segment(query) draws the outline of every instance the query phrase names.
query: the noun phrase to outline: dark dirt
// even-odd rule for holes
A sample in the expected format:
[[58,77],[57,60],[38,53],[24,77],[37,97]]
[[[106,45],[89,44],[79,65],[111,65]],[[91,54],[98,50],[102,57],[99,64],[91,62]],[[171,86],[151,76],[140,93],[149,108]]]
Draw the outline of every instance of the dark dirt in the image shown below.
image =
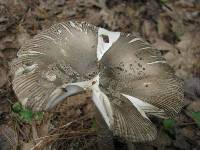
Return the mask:
[[[86,21],[92,24],[116,31],[137,33],[154,45],[157,49],[161,50],[168,63],[174,68],[176,75],[185,81],[185,104],[181,113],[175,120],[175,124],[172,128],[166,129],[161,119],[152,119],[158,128],[158,137],[155,141],[148,143],[135,144],[135,149],[150,150],[196,150],[200,149],[200,132],[198,124],[192,118],[188,112],[200,112],[200,16],[200,0],[194,0],[111,0],[34,0],[0,0],[0,150],[18,149],[23,150],[28,150],[34,147],[34,149],[66,149],[95,149],[96,136],[93,111],[93,105],[88,94],[75,97],[76,101],[70,100],[57,107],[55,111],[51,113],[45,113],[43,120],[38,121],[34,121],[30,124],[22,121],[12,109],[12,105],[16,103],[17,101],[11,85],[11,79],[9,71],[9,64],[12,59],[16,57],[17,52],[22,45],[36,34],[54,24],[59,22],[73,20]],[[118,141],[116,144],[117,149],[126,149],[126,145]]]

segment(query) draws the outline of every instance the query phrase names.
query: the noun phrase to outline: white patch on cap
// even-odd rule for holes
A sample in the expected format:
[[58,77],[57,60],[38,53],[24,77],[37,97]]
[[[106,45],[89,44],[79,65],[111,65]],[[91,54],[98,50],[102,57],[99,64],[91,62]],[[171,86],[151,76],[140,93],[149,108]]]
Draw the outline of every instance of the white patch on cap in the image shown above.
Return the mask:
[[[120,36],[120,32],[115,32],[109,31],[105,29],[101,28],[99,28],[98,31],[98,40],[97,51],[97,55],[98,61],[101,60],[101,59],[106,52],[107,52],[112,45],[112,44],[118,40]],[[107,36],[109,41],[108,42],[107,44],[103,39],[102,35]]]
[[77,26],[71,21],[69,21],[70,25],[75,28]]
[[19,67],[15,72],[15,76],[18,76],[22,75],[25,69],[23,67]]
[[113,122],[114,118],[113,120],[113,114],[110,102],[108,98],[100,89],[98,85],[94,85],[96,86],[93,86],[92,91],[93,91],[92,95],[92,99],[95,104],[100,112],[109,128],[111,128],[113,124],[114,120]]
[[146,115],[145,112],[150,114],[153,115],[161,117],[165,116],[165,113],[163,109],[160,109],[152,105],[137,98],[132,96],[128,95],[122,93],[123,96],[127,98],[127,99],[131,101],[131,102],[137,109],[141,114],[143,117],[149,119]]
[[56,78],[57,78],[55,74],[48,72],[46,72],[46,78],[50,81],[52,82],[56,80]]
[[30,72],[34,72],[36,68],[37,69],[38,68],[38,64],[34,64],[30,66],[23,65],[23,67],[19,67],[15,72],[15,76],[19,76],[23,74],[25,72],[23,71]]
[[59,35],[63,32],[61,30],[57,30],[57,32]]
[[27,51],[18,52],[17,55],[19,57],[33,56],[38,55],[44,55],[46,54],[41,52],[30,50],[29,50]]
[[44,53],[36,51],[30,50],[26,52],[33,54],[37,54],[46,55]]
[[23,98],[25,99],[21,100],[21,104],[23,105],[27,105],[26,104],[28,100],[28,98]]
[[151,49],[153,47],[148,46],[146,47],[145,47],[138,49],[138,51],[147,49]]
[[140,38],[135,38],[130,41],[127,43],[131,43],[137,41],[144,41]]
[[166,61],[153,61],[155,62],[148,63],[146,64],[150,65],[158,63],[166,63]]
[[128,37],[132,34],[129,33],[125,36]]

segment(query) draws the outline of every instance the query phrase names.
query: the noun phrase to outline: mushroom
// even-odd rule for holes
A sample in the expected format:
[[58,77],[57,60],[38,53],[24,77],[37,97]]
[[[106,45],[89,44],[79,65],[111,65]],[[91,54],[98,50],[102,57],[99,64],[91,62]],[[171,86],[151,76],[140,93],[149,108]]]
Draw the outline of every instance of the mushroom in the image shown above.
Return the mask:
[[131,142],[137,142],[150,141],[155,139],[157,133],[156,128],[149,118],[151,115],[163,118],[173,117],[179,113],[183,105],[183,92],[182,88],[183,84],[181,80],[175,75],[173,70],[167,63],[159,51],[155,49],[141,38],[131,34],[109,31],[84,22],[74,22],[70,21],[65,23],[59,23],[40,33],[28,42],[22,46],[17,55],[16,59],[12,61],[11,68],[13,76],[13,88],[20,102],[24,105],[31,108],[35,111],[48,110],[53,109],[56,105],[60,103],[67,97],[72,96],[85,90],[92,90],[92,99],[110,131],[117,136]]

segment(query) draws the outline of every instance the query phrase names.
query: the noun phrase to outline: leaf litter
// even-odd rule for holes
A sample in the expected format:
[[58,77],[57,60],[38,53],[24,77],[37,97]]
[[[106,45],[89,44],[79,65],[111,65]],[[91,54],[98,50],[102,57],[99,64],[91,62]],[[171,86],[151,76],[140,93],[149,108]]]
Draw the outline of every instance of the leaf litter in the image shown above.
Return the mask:
[[[44,29],[55,23],[63,21],[72,20],[87,21],[92,24],[110,29],[110,30],[136,33],[140,35],[152,44],[156,48],[160,50],[168,62],[174,69],[176,74],[185,81],[185,105],[183,110],[179,116],[173,120],[166,120],[154,119],[159,132],[158,137],[155,142],[143,144],[135,144],[135,148],[144,150],[155,149],[196,149],[200,146],[199,137],[199,103],[200,97],[199,92],[200,68],[200,45],[199,41],[200,33],[200,17],[199,12],[200,4],[198,0],[179,0],[175,1],[169,0],[115,0],[111,1],[105,0],[51,0],[47,1],[43,0],[37,0],[33,1],[27,0],[0,0],[0,99],[0,129],[7,129],[3,132],[0,132],[0,148],[7,149],[11,148],[16,149],[28,150],[33,149],[62,149],[97,149],[98,138],[96,132],[96,124],[94,114],[94,108],[89,93],[77,96],[66,100],[53,111],[48,113],[44,112],[38,114],[20,106],[14,109],[13,106],[17,104],[17,100],[11,88],[11,78],[9,72],[9,64],[12,59],[16,57],[17,51],[23,43]],[[116,149],[126,150],[127,146],[122,142],[118,141],[114,144],[117,145]]]

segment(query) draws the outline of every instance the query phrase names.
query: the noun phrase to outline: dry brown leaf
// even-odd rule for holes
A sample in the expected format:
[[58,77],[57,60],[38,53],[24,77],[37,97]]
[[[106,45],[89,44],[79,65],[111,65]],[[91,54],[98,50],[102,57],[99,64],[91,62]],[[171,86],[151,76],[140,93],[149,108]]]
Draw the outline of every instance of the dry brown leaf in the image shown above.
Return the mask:
[[0,67],[0,89],[7,81],[7,74],[6,70],[2,67]]
[[200,112],[200,101],[195,101],[191,103],[187,108],[187,110],[194,112]]
[[[18,141],[17,133],[10,127],[6,125],[1,125],[0,128],[0,138],[3,138],[5,139],[5,143],[4,143],[5,145],[4,146],[9,147],[13,149],[14,150],[16,150],[17,149]],[[2,145],[3,146],[2,144],[1,146],[0,144],[0,150]],[[2,139],[0,139],[1,142]],[[2,149],[6,148],[5,147],[3,148]]]
[[144,35],[146,39],[147,39],[152,43],[156,42],[155,41],[159,36],[156,28],[157,28],[155,23],[153,21],[149,20],[144,20],[142,28],[143,35]]
[[34,144],[32,142],[26,143],[23,142],[22,147],[21,145],[21,150],[31,150],[34,146]]

